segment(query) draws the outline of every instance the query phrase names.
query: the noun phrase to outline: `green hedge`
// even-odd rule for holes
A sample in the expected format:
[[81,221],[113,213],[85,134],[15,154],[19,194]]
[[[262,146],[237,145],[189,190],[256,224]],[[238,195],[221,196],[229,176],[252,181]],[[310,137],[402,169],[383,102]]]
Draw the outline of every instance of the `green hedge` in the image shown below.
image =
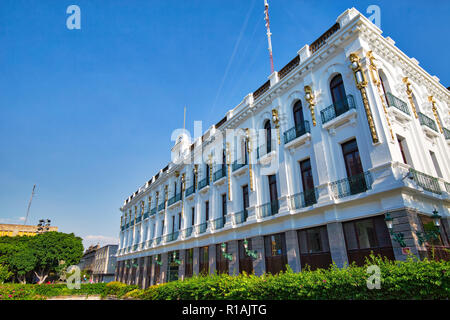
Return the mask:
[[[150,287],[144,290],[139,289],[134,285],[128,285],[117,282],[94,284],[82,284],[80,290],[69,290],[65,284],[54,284],[30,285],[10,284],[0,285],[0,300],[24,299],[29,300],[61,295],[96,295],[149,300],[221,300],[225,299],[260,300],[287,300],[330,299],[358,300],[375,299],[450,299],[450,262],[421,261],[411,258],[404,262],[383,260],[379,258],[371,257],[364,267],[358,267],[354,265],[339,269],[335,265],[326,270],[320,269],[313,271],[305,270],[299,273],[295,273],[291,270],[275,275],[266,274],[262,276],[248,275],[229,276],[224,274],[220,275],[197,276],[180,281],[175,281]],[[376,265],[380,268],[381,276],[381,289],[367,289],[367,280],[370,275],[366,271],[368,265]]]
[[367,266],[363,267],[352,266],[340,269],[334,266],[327,270],[321,269],[296,273],[291,270],[275,275],[251,276],[241,275],[237,276],[221,275],[212,275],[204,277],[195,277],[180,281],[176,281],[151,287],[133,296],[140,299],[159,300],[216,299],[275,300],[342,299],[348,300],[383,299],[448,299],[450,295],[450,262],[422,261],[416,261],[411,258],[405,262],[383,260],[372,257],[367,265],[379,265],[381,273],[381,288],[369,290],[367,286],[367,278],[371,275],[366,272]]

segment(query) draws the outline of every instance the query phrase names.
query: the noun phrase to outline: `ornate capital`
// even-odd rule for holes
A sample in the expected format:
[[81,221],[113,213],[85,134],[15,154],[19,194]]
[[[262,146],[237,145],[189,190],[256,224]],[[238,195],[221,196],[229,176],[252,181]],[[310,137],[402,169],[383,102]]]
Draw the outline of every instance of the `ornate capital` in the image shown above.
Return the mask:
[[313,126],[316,126],[316,120],[314,107],[316,103],[315,104],[314,98],[315,100],[315,96],[312,89],[312,88],[308,85],[304,87],[305,95],[305,100],[308,102],[313,124]]

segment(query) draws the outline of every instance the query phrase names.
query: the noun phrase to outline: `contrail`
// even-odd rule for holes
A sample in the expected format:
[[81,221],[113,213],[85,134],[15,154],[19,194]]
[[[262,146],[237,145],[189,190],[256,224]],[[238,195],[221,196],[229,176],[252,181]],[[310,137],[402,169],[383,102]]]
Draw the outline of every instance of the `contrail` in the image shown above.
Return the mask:
[[251,13],[254,7],[255,1],[257,0],[253,0],[252,5],[249,10],[246,17],[245,21],[242,27],[238,38],[236,42],[231,56],[225,71],[224,76],[223,76],[217,93],[212,107],[210,110],[210,116],[214,110],[219,96],[223,87],[223,85],[228,74],[228,73],[233,61],[241,40],[243,36],[245,30]]

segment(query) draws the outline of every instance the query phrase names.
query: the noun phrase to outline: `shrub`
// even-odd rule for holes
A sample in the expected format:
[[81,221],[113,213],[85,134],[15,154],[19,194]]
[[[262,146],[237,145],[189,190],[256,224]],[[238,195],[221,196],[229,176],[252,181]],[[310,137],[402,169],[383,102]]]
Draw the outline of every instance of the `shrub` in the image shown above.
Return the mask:
[[119,282],[111,282],[107,284],[106,284],[104,292],[102,294],[103,297],[108,296],[115,296],[119,298],[123,296],[130,291],[137,289],[138,289],[138,286],[134,285],[127,285],[123,283]]
[[6,281],[12,276],[13,276],[13,273],[9,271],[9,269],[7,265],[4,265],[0,264],[0,284],[2,284]]

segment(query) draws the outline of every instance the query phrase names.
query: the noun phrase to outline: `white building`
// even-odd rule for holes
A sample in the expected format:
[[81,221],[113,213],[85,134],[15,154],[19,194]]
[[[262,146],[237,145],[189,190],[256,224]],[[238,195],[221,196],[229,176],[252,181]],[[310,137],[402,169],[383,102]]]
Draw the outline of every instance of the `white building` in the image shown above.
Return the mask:
[[[354,261],[360,264],[371,251],[393,259],[405,259],[406,247],[419,258],[428,257],[431,243],[435,243],[438,254],[445,255],[442,246],[449,247],[450,159],[449,153],[450,135],[450,93],[439,81],[421,68],[417,60],[410,58],[397,48],[394,42],[353,7],[340,15],[334,25],[312,44],[303,46],[293,60],[278,72],[274,72],[263,86],[248,95],[220,121],[192,143],[188,135],[181,135],[172,149],[172,161],[142,187],[128,198],[123,205],[116,277],[120,281],[146,286],[192,275],[201,272],[273,272],[277,272],[289,264],[294,271],[299,271],[307,264],[314,268],[327,266],[333,261],[340,266]],[[439,234],[431,232],[434,225],[431,219],[434,209],[441,215]],[[392,217],[393,229],[389,231],[384,217]],[[226,254],[221,251],[224,243]]]
[[95,258],[93,264],[93,282],[97,283],[100,282],[109,282],[114,281],[115,274],[116,268],[117,253],[118,245],[105,245],[95,251]]

